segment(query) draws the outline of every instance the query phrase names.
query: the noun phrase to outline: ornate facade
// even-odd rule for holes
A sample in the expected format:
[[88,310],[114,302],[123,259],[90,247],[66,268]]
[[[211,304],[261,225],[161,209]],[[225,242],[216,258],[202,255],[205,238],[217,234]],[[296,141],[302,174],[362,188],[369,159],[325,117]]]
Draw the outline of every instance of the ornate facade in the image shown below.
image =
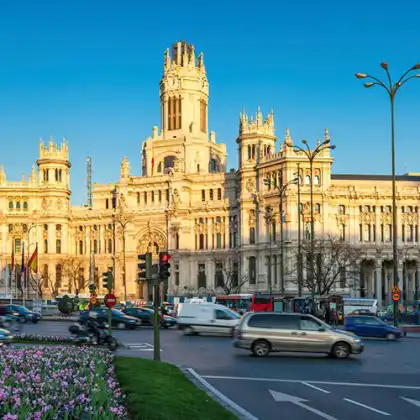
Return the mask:
[[[150,137],[142,144],[142,175],[131,174],[128,158],[122,159],[119,181],[105,185],[93,184],[93,207],[71,207],[69,150],[66,140],[57,146],[52,138],[47,146],[41,141],[37,168],[33,168],[30,177],[17,182],[8,182],[4,168],[0,168],[0,252],[2,264],[9,263],[14,246],[16,262],[20,261],[23,241],[31,254],[37,242],[39,249],[39,266],[45,294],[66,292],[85,288],[91,260],[96,268],[92,276],[97,280],[110,265],[115,267],[116,292],[122,298],[149,297],[148,284],[137,282],[137,255],[150,250],[156,259],[159,251],[168,249],[172,256],[168,295],[215,291],[229,271],[242,284],[241,291],[261,291],[271,289],[297,295],[297,284],[289,277],[295,263],[300,213],[303,243],[310,230],[310,186],[312,181],[315,219],[315,237],[337,236],[360,251],[360,257],[354,263],[360,275],[350,284],[339,282],[332,287],[335,293],[375,297],[389,302],[392,279],[392,253],[391,184],[389,176],[351,175],[335,175],[331,170],[333,159],[328,149],[314,159],[312,177],[306,155],[295,150],[289,129],[283,140],[275,136],[273,112],[264,117],[259,108],[255,116],[240,113],[238,144],[239,169],[227,171],[227,146],[216,142],[216,134],[209,130],[208,108],[209,88],[203,54],[196,56],[193,45],[179,42],[165,52],[163,77],[160,82],[160,127],[154,126]],[[399,278],[403,297],[407,300],[415,299],[420,288],[419,262],[420,174],[407,174],[397,178],[399,243],[401,252]],[[78,260],[79,287],[71,281],[62,266],[66,259]],[[290,184],[284,193],[282,227],[280,233],[279,188],[298,176],[301,181],[299,195],[297,184]],[[285,266],[281,269],[281,250]],[[323,139],[330,139],[327,129]],[[268,220],[267,208],[272,210]]]

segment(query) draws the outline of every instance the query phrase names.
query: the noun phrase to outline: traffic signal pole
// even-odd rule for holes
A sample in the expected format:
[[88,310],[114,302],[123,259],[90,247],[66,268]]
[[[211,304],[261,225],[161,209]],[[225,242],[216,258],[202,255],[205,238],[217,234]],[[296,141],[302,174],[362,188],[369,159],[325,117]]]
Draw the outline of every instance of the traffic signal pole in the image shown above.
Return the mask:
[[[103,287],[108,290],[110,294],[113,288],[113,268],[109,267],[107,272],[103,273]],[[108,306],[108,332],[111,337],[112,334],[112,308]]]
[[159,289],[159,283],[158,285],[159,278],[153,280],[154,282],[153,289],[154,287],[154,345],[154,361],[160,361],[160,330],[159,307],[160,296]]

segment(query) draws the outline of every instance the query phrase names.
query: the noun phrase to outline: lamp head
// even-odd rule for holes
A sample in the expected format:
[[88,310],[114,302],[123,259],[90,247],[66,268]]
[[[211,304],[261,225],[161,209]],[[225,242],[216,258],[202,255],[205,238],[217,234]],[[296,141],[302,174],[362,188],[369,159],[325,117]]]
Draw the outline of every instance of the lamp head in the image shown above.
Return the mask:
[[420,69],[420,63],[416,63],[412,68],[412,70],[419,69]]
[[308,142],[304,139],[301,141],[303,142],[301,143],[306,145],[307,143]]
[[369,88],[373,86],[375,84],[372,82],[367,82],[369,83],[364,83],[364,86],[365,88]]
[[388,70],[388,63],[384,62],[383,62],[380,64],[383,69]]
[[363,73],[356,73],[355,76],[356,78],[361,79],[368,77],[367,74]]
[[332,150],[333,150],[337,147],[335,145],[331,145],[330,148]]

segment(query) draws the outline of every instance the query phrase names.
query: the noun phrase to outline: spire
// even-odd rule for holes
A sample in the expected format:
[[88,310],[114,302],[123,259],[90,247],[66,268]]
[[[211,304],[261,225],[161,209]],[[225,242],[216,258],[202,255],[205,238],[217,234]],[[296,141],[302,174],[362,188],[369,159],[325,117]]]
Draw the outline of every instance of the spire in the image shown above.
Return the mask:
[[0,166],[0,184],[2,184],[6,182],[6,176],[3,164],[1,165]]
[[188,48],[187,44],[186,43],[182,46],[184,47],[183,50],[182,64],[184,67],[188,67],[189,63]]
[[196,62],[195,51],[194,45],[192,45],[191,48],[191,54],[190,61],[192,65],[192,67],[195,67],[196,66]]
[[164,56],[164,70],[168,70],[170,68],[171,64],[171,59],[169,49],[168,47],[165,51]]
[[330,140],[329,133],[329,132],[328,128],[325,129],[324,140]]
[[205,55],[201,52],[199,55],[198,60],[198,68],[202,71],[200,72],[205,73],[204,56]]
[[293,145],[293,141],[291,137],[290,130],[289,128],[286,128],[286,133],[284,141],[284,144],[289,147],[292,147]]

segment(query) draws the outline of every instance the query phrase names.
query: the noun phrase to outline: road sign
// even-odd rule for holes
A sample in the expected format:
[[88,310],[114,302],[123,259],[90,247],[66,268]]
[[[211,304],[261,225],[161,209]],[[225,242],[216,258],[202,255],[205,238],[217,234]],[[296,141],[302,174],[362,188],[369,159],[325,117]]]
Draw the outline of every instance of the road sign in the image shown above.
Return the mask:
[[401,293],[399,292],[393,292],[392,295],[392,299],[395,303],[396,302],[400,301],[401,295]]
[[113,308],[115,306],[116,302],[116,298],[114,294],[110,293],[105,296],[104,301],[105,305],[109,308]]
[[93,296],[93,297],[90,298],[90,304],[93,306],[97,305],[98,301],[98,299],[97,298]]
[[401,291],[398,286],[394,286],[392,289],[392,293],[394,294],[395,293],[401,293]]

